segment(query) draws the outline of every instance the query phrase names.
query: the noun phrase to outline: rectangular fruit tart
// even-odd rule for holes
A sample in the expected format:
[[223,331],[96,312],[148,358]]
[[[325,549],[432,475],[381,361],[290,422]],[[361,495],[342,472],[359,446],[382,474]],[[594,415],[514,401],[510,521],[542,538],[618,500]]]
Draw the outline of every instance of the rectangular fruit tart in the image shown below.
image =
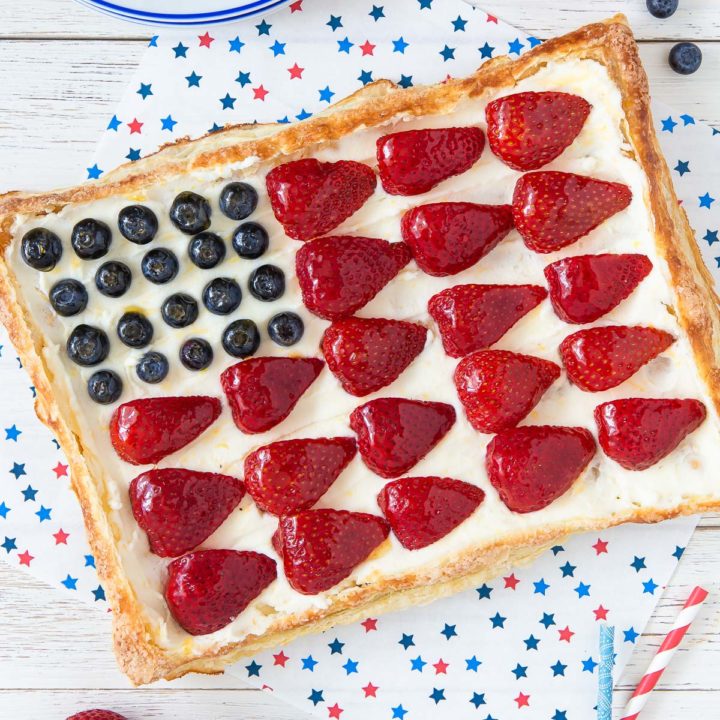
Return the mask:
[[648,522],[719,507],[720,315],[716,298],[654,136],[646,79],[629,28],[617,17],[550,41],[516,60],[495,59],[468,78],[404,90],[379,81],[302,124],[234,127],[196,141],[183,141],[108,175],[105,181],[42,195],[11,193],[0,198],[2,317],[38,391],[37,411],[62,443],[113,612],[115,643],[121,666],[135,683],[217,670],[237,658],[340,623],[438,598],[527,560],[564,535],[626,522]]

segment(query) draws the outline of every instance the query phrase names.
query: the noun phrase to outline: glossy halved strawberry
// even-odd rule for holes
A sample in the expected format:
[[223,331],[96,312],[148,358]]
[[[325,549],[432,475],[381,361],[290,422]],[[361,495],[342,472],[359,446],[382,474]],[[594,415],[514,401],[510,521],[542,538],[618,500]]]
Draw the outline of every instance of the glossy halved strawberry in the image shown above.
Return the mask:
[[569,323],[584,324],[594,322],[614,308],[630,295],[639,284],[652,270],[652,262],[643,254],[600,254],[570,257],[559,260],[547,266],[544,271],[550,290],[550,298],[556,313],[563,320]]
[[110,434],[112,445],[119,456],[127,462],[136,465],[153,464],[190,443],[217,419],[221,411],[221,403],[217,398],[204,396],[184,396],[180,397],[161,397],[136,399],[119,406],[113,413],[110,423]]
[[583,428],[546,426],[523,426],[501,432],[487,445],[486,466],[489,478],[505,505],[514,512],[527,513],[542,509],[566,492],[583,472],[596,452],[595,442],[590,432]]
[[221,384],[228,400],[236,426],[245,433],[259,433],[267,431],[278,424],[288,416],[302,395],[316,379],[324,366],[324,362],[316,358],[262,357],[244,360],[226,369],[221,376]]
[[601,404],[595,410],[595,417],[599,431],[599,442],[605,453],[626,469],[638,471],[646,469],[658,462],[672,452],[684,438],[698,428],[705,420],[707,412],[704,403],[694,399],[649,399],[627,398]]
[[466,202],[445,202],[418,206],[404,214],[401,226],[403,239],[409,246],[420,269],[433,276],[444,276],[456,274],[470,267],[492,250],[513,228],[512,211],[511,205],[483,205]]
[[194,552],[183,556],[170,563],[165,594],[166,601],[173,616],[180,626],[192,635],[205,635],[221,629],[231,622],[277,578],[276,562],[265,555],[255,552],[224,549],[212,549]]
[[244,463],[244,477],[247,490],[261,510],[278,516],[294,514],[310,507],[325,493],[356,454],[357,448],[353,438],[337,437],[336,438],[298,439],[275,442],[257,449],[246,457]]
[[226,475],[175,468],[151,469],[131,481],[129,490],[132,512],[139,526],[146,532],[152,552],[161,557],[176,557],[195,548],[208,538],[222,523],[243,498],[245,491],[242,481]]
[[303,594],[312,595],[328,590],[349,576],[355,567],[366,559],[389,535],[389,526],[383,518],[370,514],[327,509],[305,511],[293,516],[281,518],[277,530],[273,536],[273,545],[282,559],[287,580],[294,589]]
[[91,710],[82,711],[67,718],[67,720],[126,720],[126,717],[112,711],[101,709],[89,709]]
[[322,341],[322,350],[330,370],[341,383],[346,392],[356,396],[362,396],[372,393],[393,382],[412,362],[421,352],[425,344],[427,329],[422,325],[401,321],[381,319],[350,318],[334,322],[325,332]]
[[486,433],[494,433],[514,427],[535,407],[545,392],[560,375],[560,368],[553,362],[532,356],[519,354],[503,350],[489,350],[476,352],[464,358],[456,368],[454,378],[459,397],[465,409],[469,422],[476,430]]
[[513,203],[514,223],[528,248],[539,253],[550,253],[569,245],[586,235],[610,217],[628,207],[632,199],[632,192],[626,185],[568,173],[547,171],[529,173],[519,179],[514,190]]
[[486,111],[488,142],[493,153],[509,166],[520,171],[535,170],[557,158],[575,139],[582,129],[592,108],[590,104],[580,96],[559,92],[524,92],[502,97],[488,104]]
[[372,238],[343,236],[334,236],[316,239],[305,244],[296,254],[296,272],[304,304],[314,314],[329,320],[335,320],[351,315],[366,304],[411,260],[412,253],[405,243],[390,243],[384,240]]
[[377,140],[377,160],[382,185],[386,192],[396,195],[415,195],[426,192],[447,178],[465,172],[480,158],[485,142],[484,132],[478,127],[453,127],[402,131],[386,135]]
[[457,414],[451,405],[439,402],[419,401],[400,398],[380,398],[368,402],[355,409],[350,417],[350,426],[357,436],[360,454],[365,464],[374,472],[384,478],[395,478],[407,472],[433,449],[447,433],[455,422]]
[[361,207],[374,192],[377,180],[374,171],[364,164],[352,161],[320,162],[316,159],[308,158],[285,163],[272,169],[266,177],[266,186],[272,209],[277,219],[283,226],[287,235],[297,240],[306,240],[323,235],[336,227]]
[[448,534],[468,518],[477,508],[485,497],[484,492],[476,486],[454,479],[443,477],[414,477],[398,479],[387,484],[378,495],[378,503],[400,543],[408,550],[417,550],[432,544]]
[[583,390],[591,392],[603,391],[617,386],[632,376],[644,365],[668,348],[676,339],[670,334],[657,328],[637,326],[607,326],[581,330],[566,337],[560,345],[560,354],[570,380]]
[[517,322],[547,297],[547,292],[543,287],[531,285],[485,285],[470,284],[455,286],[442,291],[431,297],[428,303],[428,311],[438,325],[445,351],[450,357],[461,357],[477,350],[486,348],[494,344]]

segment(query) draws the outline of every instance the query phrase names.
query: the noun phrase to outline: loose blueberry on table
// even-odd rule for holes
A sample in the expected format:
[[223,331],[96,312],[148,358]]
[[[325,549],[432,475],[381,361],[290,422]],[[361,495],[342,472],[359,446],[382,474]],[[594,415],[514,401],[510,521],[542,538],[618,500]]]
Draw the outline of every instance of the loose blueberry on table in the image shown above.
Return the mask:
[[156,215],[150,208],[140,205],[133,205],[122,209],[119,213],[118,218],[118,227],[121,234],[129,241],[139,245],[145,245],[152,241],[157,233],[158,229],[158,220]]
[[90,218],[79,221],[73,228],[71,234],[71,245],[77,256],[84,260],[97,259],[102,257],[108,253],[111,243],[112,237],[110,228],[103,222]]
[[702,52],[699,46],[690,42],[683,42],[675,45],[671,50],[669,56],[669,62],[672,69],[679,74],[688,75],[695,73],[700,68],[702,61]]
[[655,17],[661,19],[666,19],[672,16],[678,9],[679,0],[646,0],[647,10]]
[[174,279],[179,271],[179,266],[178,259],[172,251],[162,248],[156,248],[146,253],[141,262],[141,270],[144,277],[151,282],[155,284],[164,284]]

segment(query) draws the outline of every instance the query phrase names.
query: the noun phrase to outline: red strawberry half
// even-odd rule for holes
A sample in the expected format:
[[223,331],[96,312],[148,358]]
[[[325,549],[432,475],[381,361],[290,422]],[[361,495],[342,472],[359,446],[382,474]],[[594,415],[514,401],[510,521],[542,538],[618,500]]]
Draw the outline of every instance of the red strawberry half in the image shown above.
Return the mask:
[[570,380],[583,390],[591,392],[603,391],[617,386],[632,376],[644,365],[668,348],[675,340],[671,334],[655,328],[636,326],[607,326],[581,330],[566,337],[560,345],[560,354]]
[[195,548],[210,536],[222,523],[243,498],[245,491],[242,481],[226,475],[176,468],[152,469],[138,476],[131,482],[129,490],[132,512],[139,526],[146,532],[152,552],[161,557],[176,557]]
[[560,369],[555,363],[536,357],[500,350],[489,350],[474,353],[464,358],[457,366],[454,377],[457,391],[471,425],[480,432],[494,433],[514,427],[535,407],[544,393],[560,375]]
[[296,254],[296,272],[304,303],[309,310],[320,317],[330,320],[334,320],[351,315],[366,304],[411,260],[412,253],[405,243],[390,243],[382,239],[344,236],[318,238],[305,244]]
[[476,127],[454,127],[450,128],[413,130],[389,134],[377,139],[377,157],[381,182],[386,192],[396,195],[414,195],[426,192],[447,178],[465,172],[480,158],[486,140],[481,129]]
[[605,453],[628,470],[643,470],[653,465],[672,452],[684,438],[698,428],[706,418],[706,408],[702,402],[692,399],[648,399],[628,398],[600,404],[595,410],[595,417],[599,430],[599,442]]
[[431,297],[428,303],[428,311],[438,325],[445,351],[450,357],[460,357],[477,350],[486,348],[494,344],[517,322],[547,297],[547,292],[543,287],[531,285],[483,285],[470,284],[455,286],[442,291]]
[[394,478],[405,473],[430,452],[447,433],[455,422],[456,414],[453,406],[443,403],[411,400],[400,398],[380,398],[361,405],[352,412],[349,424],[358,437],[359,450],[364,463],[374,472],[384,478]]
[[244,360],[226,369],[221,376],[221,384],[228,400],[236,426],[245,433],[261,433],[273,428],[288,416],[302,395],[317,378],[324,366],[324,362],[316,358],[261,357]]
[[293,588],[303,594],[312,595],[328,590],[343,580],[385,540],[389,533],[389,525],[380,517],[369,514],[327,509],[308,510],[292,516],[281,518],[276,532],[273,537],[273,545],[283,561],[286,577]]
[[288,236],[300,240],[307,240],[324,234],[335,228],[361,207],[374,192],[377,180],[374,171],[364,164],[352,161],[324,162],[309,158],[286,163],[271,169],[266,178],[266,186],[272,209]]
[[557,261],[547,266],[544,271],[550,290],[550,298],[556,313],[564,322],[582,324],[591,323],[606,314],[628,297],[652,269],[652,262],[643,254],[601,254],[570,257]]
[[170,610],[177,622],[191,635],[202,635],[212,633],[228,625],[265,589],[277,578],[276,562],[265,555],[253,552],[224,549],[213,549],[194,552],[174,560],[168,567],[168,576],[165,597]]
[[402,217],[402,238],[409,246],[419,267],[429,275],[444,276],[456,274],[470,267],[492,250],[513,228],[512,209],[509,205],[492,206],[463,202],[447,202],[422,205],[412,209]]
[[346,392],[356,396],[365,396],[391,383],[407,368],[424,348],[427,330],[424,326],[408,322],[382,319],[348,318],[333,323],[325,332],[322,341],[322,350],[330,370],[339,380]]
[[523,238],[527,247],[539,253],[550,253],[569,245],[586,235],[607,219],[629,206],[632,199],[632,192],[626,185],[598,180],[593,178],[569,173],[547,171],[530,173],[521,177],[516,184],[513,199],[513,213],[515,226]]
[[462,481],[443,477],[413,477],[399,479],[387,484],[378,496],[378,503],[400,543],[408,550],[417,550],[432,544],[449,533],[469,517],[481,503],[485,495],[480,488]]
[[508,508],[514,512],[525,513],[542,509],[566,492],[583,472],[596,452],[595,442],[590,432],[583,428],[544,426],[523,426],[504,431],[495,436],[488,446],[486,457],[486,468],[491,482]]
[[535,170],[557,158],[575,139],[582,129],[592,108],[590,104],[580,96],[558,92],[525,92],[502,97],[488,104],[486,111],[488,141],[492,152],[506,164],[519,171]]
[[110,434],[112,445],[119,456],[127,462],[136,465],[153,464],[170,454],[180,449],[195,439],[217,419],[221,411],[221,403],[217,398],[204,396],[142,398],[125,403],[115,410],[110,421]]
[[309,508],[325,493],[356,454],[356,444],[353,438],[339,437],[335,438],[303,439],[280,441],[259,448],[247,456],[244,463],[246,485],[248,492],[261,510],[278,516],[293,514]]
[[100,709],[92,709],[77,713],[67,718],[67,720],[126,720],[125,716],[119,714],[112,711]]

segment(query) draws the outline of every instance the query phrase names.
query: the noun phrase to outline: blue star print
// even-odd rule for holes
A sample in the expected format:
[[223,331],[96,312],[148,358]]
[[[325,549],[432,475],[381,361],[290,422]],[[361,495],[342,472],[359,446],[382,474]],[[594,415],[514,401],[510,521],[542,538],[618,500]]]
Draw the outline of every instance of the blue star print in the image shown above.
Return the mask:
[[152,36],[148,44],[148,47],[157,47],[157,41],[159,37],[158,35],[153,35],[155,36]]
[[10,428],[5,428],[6,440],[11,440],[16,442],[18,438],[22,431],[17,428],[14,423]]
[[8,554],[13,550],[17,550],[16,538],[10,538],[5,535],[4,542],[0,546],[5,549]]
[[141,153],[140,149],[129,148],[129,151],[125,158],[131,161],[138,161],[141,157]]
[[450,640],[452,637],[457,636],[456,625],[451,625],[445,624],[444,628],[440,633],[445,636],[447,640]]
[[581,661],[582,667],[582,672],[588,672],[593,673],[595,668],[598,664],[598,663],[594,661],[592,657],[590,657],[586,660]]
[[273,56],[276,57],[280,55],[285,55],[285,47],[287,43],[280,43],[277,39],[269,49],[273,52]]
[[455,32],[461,31],[465,32],[465,27],[468,21],[463,19],[459,14],[455,21],[451,21]]
[[341,642],[336,638],[333,642],[329,643],[328,646],[331,650],[331,654],[342,654],[343,648],[345,644]]
[[492,58],[493,52],[496,48],[491,46],[486,42],[482,47],[478,48],[482,58]]
[[351,53],[350,52],[350,48],[355,44],[351,42],[347,36],[342,40],[337,41],[338,45],[338,53],[343,52],[347,54]]
[[432,4],[432,0],[417,0],[419,5],[420,10],[421,9],[430,9]]
[[544,613],[539,623],[543,625],[546,629],[552,625],[555,625],[556,623],[554,619],[554,614]]
[[4,519],[6,519],[8,514],[11,510],[11,508],[7,506],[5,502],[4,501],[0,503],[0,516]]
[[537,650],[540,640],[532,635],[531,634],[528,638],[523,641],[526,645],[526,650]]
[[635,556],[633,562],[629,564],[638,572],[642,569],[646,569],[645,557],[640,558],[640,557]]
[[564,547],[560,545],[556,545],[551,548],[551,552],[552,551],[554,556],[564,551]]
[[362,70],[360,75],[357,79],[365,85],[373,81],[372,72],[370,71]]
[[433,692],[428,696],[434,701],[436,705],[440,702],[446,699],[444,695],[444,689],[433,688]]
[[41,505],[40,509],[35,513],[38,517],[40,522],[51,519],[51,515],[52,509],[50,508],[46,508]]
[[547,590],[550,586],[542,579],[536,582],[533,582],[534,588],[534,593],[537,594],[545,595]]
[[713,203],[715,202],[715,198],[711,197],[709,193],[706,192],[703,196],[699,196],[699,208],[710,208]]
[[161,130],[167,130],[173,132],[174,127],[177,123],[170,114],[166,118],[162,118],[161,121],[162,126]]
[[[671,554],[679,561],[683,554],[685,549],[684,547],[676,546],[675,551]],[[717,229],[714,233],[714,239],[711,243],[707,235],[704,239],[707,240],[710,245],[718,241],[718,233]],[[710,235],[710,231],[708,229],[708,235]]]
[[550,666],[553,673],[553,677],[560,676],[565,676],[565,670],[567,667],[567,665],[562,663],[559,659],[555,664]]
[[94,556],[92,555],[85,555],[84,557],[85,563],[85,567],[89,567],[96,568]]
[[97,163],[92,166],[87,168],[87,179],[97,179],[101,176],[104,171],[98,167]]
[[443,57],[444,63],[451,59],[455,59],[454,51],[455,53],[455,48],[451,48],[445,45],[443,49],[438,53]]
[[493,628],[504,628],[504,622],[508,619],[500,615],[499,612],[496,612],[495,616],[491,617],[490,619]]
[[140,83],[140,88],[137,90],[137,94],[141,95],[144,101],[149,96],[153,95],[152,88],[151,84]]
[[[719,231],[717,230],[712,231],[708,229],[704,237],[703,238],[710,246],[719,241],[718,234]],[[680,555],[676,556],[678,560],[682,554],[683,549],[678,547],[675,551],[680,550]],[[675,555],[675,553],[672,554]]]
[[260,675],[260,670],[262,666],[257,663],[254,659],[249,665],[245,666],[249,677],[254,677],[252,676],[259,677]]
[[25,470],[25,463],[21,464],[14,462],[13,467],[9,472],[14,475],[17,480],[22,476],[27,474]]
[[655,590],[659,587],[652,578],[645,582],[642,583],[643,587],[643,594],[654,594]]
[[240,53],[245,44],[240,39],[238,35],[234,39],[228,40],[229,46],[228,52],[235,52]]
[[200,87],[200,81],[202,78],[202,76],[198,75],[194,70],[190,75],[185,77],[185,78],[188,83],[188,87]]
[[396,52],[404,54],[406,49],[409,45],[402,36],[396,40],[392,40],[393,46],[393,52]]
[[118,128],[122,123],[123,122],[119,120],[116,115],[113,115],[113,116],[109,122],[107,128],[108,130],[112,130],[117,132]]
[[172,48],[175,54],[175,58],[183,57],[183,58],[187,57],[186,53],[189,48],[185,46],[181,41],[178,45]]
[[675,128],[678,124],[670,115],[668,118],[661,121],[662,127],[662,132],[668,132],[673,133]]
[[236,100],[236,98],[230,96],[228,92],[224,97],[219,99],[219,101],[222,105],[223,110],[228,109],[234,109],[234,105]]
[[336,16],[330,15],[330,20],[325,24],[333,30],[333,32],[339,28],[344,27],[341,20],[341,16]]
[[590,585],[580,582],[577,588],[575,588],[575,592],[578,594],[578,598],[585,597],[590,595]]
[[624,638],[624,642],[628,642],[634,644],[636,640],[639,635],[639,633],[635,631],[632,626],[623,632]]
[[369,14],[374,20],[376,23],[380,19],[385,17],[384,12],[384,6],[379,6],[373,5],[373,7]]
[[567,720],[567,716],[566,711],[562,711],[556,708],[555,712],[552,717],[551,720]]
[[478,594],[478,599],[490,599],[493,588],[487,585],[488,584],[483,584],[482,586],[476,589],[476,591]]
[[272,25],[267,23],[264,19],[262,22],[255,26],[258,31],[258,36],[267,35],[269,36]]
[[65,586],[68,590],[76,590],[77,586],[78,578],[74,578],[68,574],[65,579],[61,581],[61,584]]
[[398,80],[398,85],[403,88],[408,88],[413,86],[412,75],[401,75],[399,82]]
[[301,121],[306,119],[312,116],[312,113],[308,112],[303,107],[300,112],[295,116],[297,120]]
[[33,488],[29,484],[26,489],[21,492],[24,497],[24,502],[31,501],[35,501],[38,490]]
[[422,657],[418,656],[417,658],[411,660],[411,671],[417,671],[422,673],[424,666],[427,665],[427,662],[423,661]]
[[474,655],[473,657],[465,660],[466,664],[466,670],[478,673],[477,672],[479,667],[482,663]]
[[531,36],[527,37],[529,44],[530,48],[532,48],[536,47],[541,44],[543,44],[541,40],[535,37]]
[[412,635],[403,634],[401,639],[397,642],[406,650],[410,647],[415,645],[414,640]]
[[686,126],[691,125],[695,125],[695,121],[694,117],[687,114],[684,114],[680,116],[680,117],[683,122],[683,125]]
[[527,677],[527,666],[523,666],[518,663],[515,668],[511,671],[519,681],[520,678]]
[[682,161],[678,160],[678,162],[674,170],[678,172],[682,178],[685,174],[691,172],[689,165],[689,161]]
[[473,704],[476,709],[482,705],[486,704],[484,693],[482,694],[474,692],[469,702]]
[[393,714],[392,717],[394,719],[403,720],[404,716],[409,712],[403,708],[402,704],[398,705],[398,706],[391,708]]
[[98,601],[105,600],[106,598],[104,590],[100,584],[96,589],[91,591],[94,597],[96,602]]
[[358,669],[359,662],[348,659],[344,665],[342,666],[348,676],[354,673],[356,674],[358,673]]
[[241,84],[241,87],[243,87],[251,82],[250,72],[244,72],[240,71],[238,76],[235,81]]
[[516,37],[516,39],[508,43],[509,48],[508,53],[514,53],[520,55],[521,51],[524,46],[524,44],[518,40],[520,39]]
[[320,101],[324,101],[330,103],[332,99],[335,94],[327,85],[324,89],[319,89],[319,97]]
[[310,655],[305,658],[301,658],[302,666],[302,670],[308,670],[314,673],[314,669],[318,662]]
[[561,571],[563,577],[574,577],[574,572],[578,566],[572,565],[569,561],[559,568]]
[[323,691],[319,690],[312,689],[310,695],[307,699],[312,702],[314,706],[317,706],[320,702],[324,702]]

